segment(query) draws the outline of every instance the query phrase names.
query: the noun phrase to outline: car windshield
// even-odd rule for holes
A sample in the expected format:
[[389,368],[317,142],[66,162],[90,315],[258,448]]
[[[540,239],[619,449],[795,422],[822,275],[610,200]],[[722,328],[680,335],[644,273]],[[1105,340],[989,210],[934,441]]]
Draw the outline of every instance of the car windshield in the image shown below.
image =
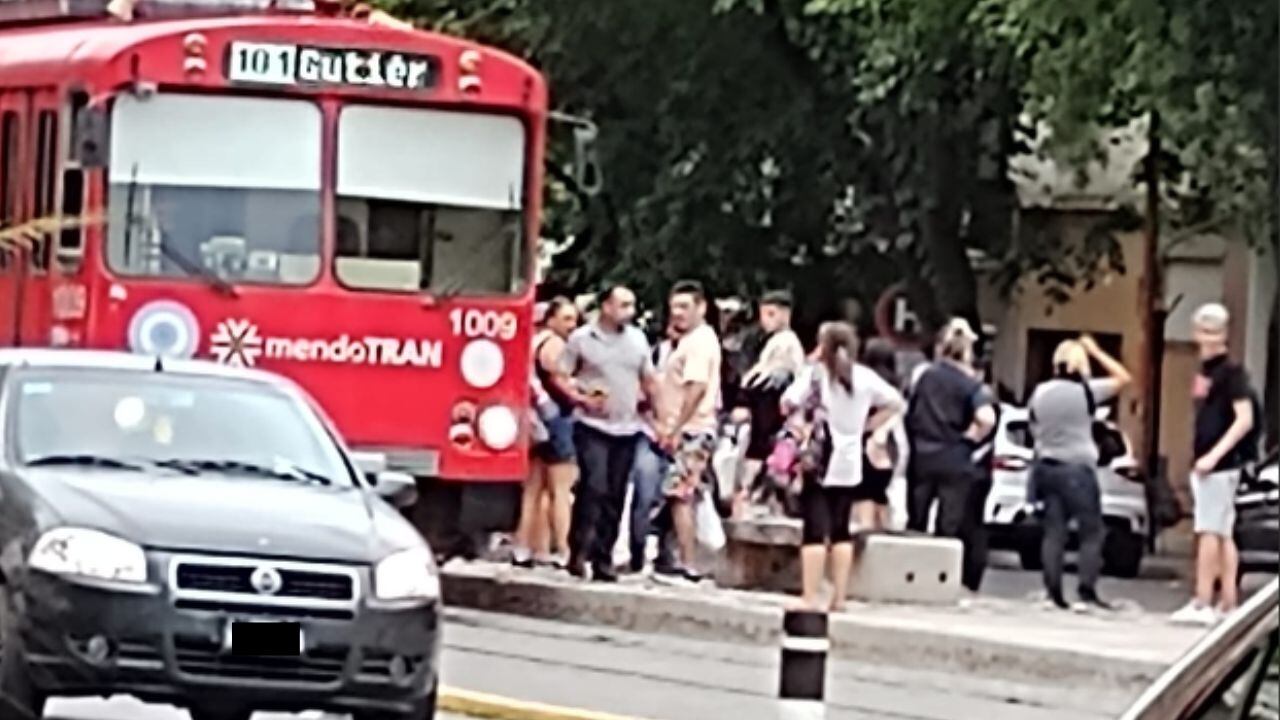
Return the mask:
[[351,476],[338,448],[315,413],[298,398],[260,382],[148,372],[104,370],[42,369],[21,371],[15,376],[10,411],[18,462],[27,465],[72,464],[135,470],[152,464],[190,475],[211,473],[236,474],[250,477],[351,485]]
[[144,98],[121,94],[113,108],[108,223],[108,261],[111,268],[124,275],[180,277],[207,276],[222,282],[303,285],[315,281],[321,268],[321,111],[312,103],[295,100],[158,93]]
[[336,278],[349,288],[438,294],[513,294],[523,289],[527,263],[522,230],[525,136],[522,124],[514,118],[423,109],[353,106],[342,110],[338,131],[337,186],[337,249],[334,266]]

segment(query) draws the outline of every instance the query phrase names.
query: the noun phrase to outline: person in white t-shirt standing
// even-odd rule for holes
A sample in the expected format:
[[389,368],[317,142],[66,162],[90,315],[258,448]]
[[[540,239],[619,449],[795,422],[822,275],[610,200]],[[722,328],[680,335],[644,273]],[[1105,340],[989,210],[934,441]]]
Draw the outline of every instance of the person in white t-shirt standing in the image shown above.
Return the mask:
[[830,560],[833,594],[828,607],[833,612],[843,611],[853,562],[853,547],[850,529],[851,513],[862,479],[865,442],[884,453],[895,426],[901,419],[905,404],[899,391],[866,366],[854,362],[858,356],[856,330],[845,322],[823,324],[818,335],[818,361],[803,371],[783,396],[783,410],[788,413],[809,409],[814,412],[815,424],[822,424],[830,443],[823,471],[805,476],[801,499],[803,527],[801,552],[803,589],[802,604],[807,609],[818,609],[824,570]]

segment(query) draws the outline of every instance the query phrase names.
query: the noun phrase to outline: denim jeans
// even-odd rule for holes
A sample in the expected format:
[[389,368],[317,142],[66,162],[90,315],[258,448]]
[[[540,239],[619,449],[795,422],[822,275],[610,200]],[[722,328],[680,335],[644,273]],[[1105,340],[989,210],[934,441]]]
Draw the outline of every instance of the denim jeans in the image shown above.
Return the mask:
[[637,444],[636,436],[619,436],[609,435],[578,422],[575,428],[574,441],[580,469],[571,518],[570,539],[572,559],[589,562],[599,568],[612,568],[612,548],[618,536],[621,517],[625,503],[627,483],[631,475]]
[[1044,504],[1044,533],[1041,547],[1045,588],[1055,597],[1061,597],[1065,549],[1068,532],[1068,522],[1073,517],[1076,521],[1079,538],[1078,565],[1079,588],[1084,595],[1095,592],[1102,564],[1102,552],[1105,536],[1099,485],[1094,468],[1081,464],[1039,461],[1034,464],[1032,471],[1035,498]]
[[[647,436],[640,436],[631,475],[632,492],[630,527],[630,552],[632,568],[640,570],[643,566],[647,537],[655,531],[653,517],[662,500],[661,493],[664,477],[670,467],[670,461],[662,450]],[[670,560],[671,555],[666,533],[661,533],[657,565]]]

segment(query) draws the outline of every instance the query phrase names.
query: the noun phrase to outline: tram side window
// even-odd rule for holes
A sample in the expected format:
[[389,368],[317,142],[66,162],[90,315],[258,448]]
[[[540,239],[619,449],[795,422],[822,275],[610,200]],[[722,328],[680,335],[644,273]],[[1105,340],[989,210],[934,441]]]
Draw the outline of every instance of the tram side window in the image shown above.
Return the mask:
[[[0,116],[0,231],[12,226],[15,214],[17,189],[18,121],[17,113],[13,111],[5,111]],[[12,263],[12,251],[7,248],[4,241],[0,239],[0,271],[6,270]]]
[[[57,113],[51,110],[44,110],[39,113],[37,123],[37,150],[35,184],[33,191],[34,204],[32,217],[39,219],[51,218],[56,212],[55,196],[57,172]],[[48,270],[51,233],[40,233],[31,254],[31,266],[37,270]]]

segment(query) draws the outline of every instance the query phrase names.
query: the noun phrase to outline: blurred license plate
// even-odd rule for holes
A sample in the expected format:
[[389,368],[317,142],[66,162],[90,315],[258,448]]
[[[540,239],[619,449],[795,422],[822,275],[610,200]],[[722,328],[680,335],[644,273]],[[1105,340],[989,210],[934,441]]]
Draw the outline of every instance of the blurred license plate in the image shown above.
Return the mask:
[[303,648],[303,638],[300,624],[295,622],[232,621],[230,626],[231,654],[242,656],[272,656],[276,657],[299,656]]

